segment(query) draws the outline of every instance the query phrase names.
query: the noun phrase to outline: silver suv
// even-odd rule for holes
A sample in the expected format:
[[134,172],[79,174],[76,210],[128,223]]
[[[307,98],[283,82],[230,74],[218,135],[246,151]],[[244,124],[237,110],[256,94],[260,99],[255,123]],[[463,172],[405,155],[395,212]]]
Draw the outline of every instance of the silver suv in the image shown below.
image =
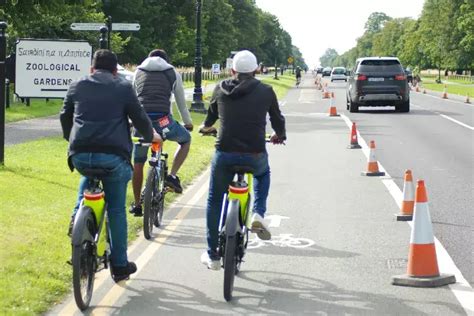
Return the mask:
[[409,112],[410,108],[409,91],[410,91],[405,72],[397,57],[365,57],[357,59],[355,66],[349,75],[346,95],[347,103],[347,109],[351,112],[358,112],[360,106],[386,106],[388,105],[395,106],[396,110],[402,112]]

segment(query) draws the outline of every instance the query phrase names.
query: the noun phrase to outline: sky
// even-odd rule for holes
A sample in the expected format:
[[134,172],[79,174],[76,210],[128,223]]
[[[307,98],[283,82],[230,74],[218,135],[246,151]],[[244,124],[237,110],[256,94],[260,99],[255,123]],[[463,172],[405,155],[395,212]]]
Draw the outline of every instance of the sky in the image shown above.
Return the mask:
[[319,64],[319,58],[323,55],[327,48],[334,48],[340,55],[356,45],[356,39],[364,33],[364,26],[371,12],[383,12],[392,18],[405,17],[419,18],[425,0],[256,0],[257,7],[276,16],[279,20],[281,27],[291,35],[293,44],[299,48],[308,66],[312,69]]

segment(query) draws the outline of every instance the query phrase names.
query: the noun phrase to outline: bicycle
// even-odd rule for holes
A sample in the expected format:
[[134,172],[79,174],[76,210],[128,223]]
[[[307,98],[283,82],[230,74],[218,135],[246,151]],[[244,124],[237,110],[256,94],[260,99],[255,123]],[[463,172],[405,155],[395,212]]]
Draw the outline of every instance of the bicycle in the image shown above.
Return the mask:
[[[88,308],[92,296],[95,273],[110,266],[110,236],[107,218],[107,205],[105,201],[105,194],[101,184],[101,179],[107,175],[109,171],[105,169],[85,169],[82,173],[88,180],[88,187],[84,192],[84,196],[74,220],[71,239],[72,243],[73,290],[75,301],[78,308],[82,311]],[[103,269],[99,269],[102,265]],[[111,273],[113,277],[112,268]]]
[[[226,301],[232,300],[232,295],[235,276],[239,273],[247,247],[249,239],[249,232],[256,233],[264,230],[261,228],[250,230],[250,223],[249,211],[252,200],[253,176],[253,169],[247,166],[234,166],[232,169],[234,176],[233,180],[229,186],[228,191],[224,196],[219,225],[218,230],[219,231],[217,253],[223,260],[224,276],[223,292]],[[213,130],[208,132],[200,132],[204,135],[217,136],[217,130]],[[271,142],[268,134],[265,142]]]
[[149,165],[146,181],[141,195],[143,203],[143,225],[144,237],[149,240],[152,236],[153,226],[160,227],[162,223],[162,219],[163,215],[165,196],[169,189],[164,184],[166,178],[168,174],[168,154],[163,152],[163,148],[162,144],[156,143],[145,143],[142,138],[132,137],[134,143],[141,146],[151,146],[151,155],[148,161]]

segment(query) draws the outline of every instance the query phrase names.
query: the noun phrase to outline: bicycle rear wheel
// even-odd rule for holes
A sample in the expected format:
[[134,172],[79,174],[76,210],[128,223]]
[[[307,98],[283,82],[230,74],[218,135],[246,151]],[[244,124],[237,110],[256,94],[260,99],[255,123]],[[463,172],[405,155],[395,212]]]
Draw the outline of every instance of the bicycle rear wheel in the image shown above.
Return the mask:
[[148,173],[144,192],[144,196],[143,223],[144,237],[149,240],[152,236],[153,228],[153,224],[155,220],[157,205],[158,193],[157,182],[157,173],[155,167],[150,167]]
[[73,243],[72,256],[73,278],[73,285],[74,297],[78,308],[82,311],[88,308],[92,296],[96,267],[95,246],[93,242],[96,231],[96,227],[94,218],[92,211],[89,207],[83,206],[78,212],[76,216],[80,216],[77,219],[73,228]]
[[237,225],[241,225],[238,219],[240,211],[239,202],[236,200],[232,200],[229,204],[227,212],[227,217],[225,225],[226,238],[225,238],[224,261],[224,297],[226,301],[230,301],[232,298],[232,294],[234,285],[234,281],[237,270],[238,256],[238,243],[240,239],[239,236],[240,235],[237,231]]

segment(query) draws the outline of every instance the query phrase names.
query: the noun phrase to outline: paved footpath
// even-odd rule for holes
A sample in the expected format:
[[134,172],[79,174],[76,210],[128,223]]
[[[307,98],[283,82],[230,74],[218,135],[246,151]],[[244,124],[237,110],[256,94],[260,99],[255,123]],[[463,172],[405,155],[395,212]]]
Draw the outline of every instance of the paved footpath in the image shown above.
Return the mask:
[[[5,134],[5,145],[7,146],[42,138],[47,137],[62,135],[62,132],[59,120],[59,115],[52,116],[10,123],[6,123]],[[192,100],[193,94],[193,88],[187,88],[185,91],[186,100]],[[208,84],[203,87],[203,94],[214,88],[215,84]]]
[[[223,298],[223,272],[210,271],[200,263],[200,256],[205,248],[205,209],[209,175],[209,170],[196,180],[173,205],[168,206],[164,215],[164,225],[150,242],[140,236],[129,249],[130,259],[136,262],[139,270],[129,281],[114,284],[107,270],[97,274],[91,308],[86,312],[91,315],[155,315],[159,314],[182,315],[385,315],[466,315],[469,310],[462,308],[451,287],[423,289],[391,286],[391,276],[405,273],[409,246],[410,226],[393,220],[399,209],[397,203],[379,178],[361,176],[359,172],[366,168],[367,160],[363,150],[348,150],[349,130],[345,117],[327,117],[328,101],[322,99],[308,75],[299,89],[292,89],[284,100],[282,108],[287,120],[288,141],[286,146],[268,146],[272,176],[272,183],[266,218],[272,229],[272,242],[262,242],[252,236],[246,259],[235,281],[234,300],[228,304]],[[71,296],[47,313],[51,315],[80,315]],[[464,288],[462,292],[469,298],[474,298],[472,289]],[[445,265],[440,263],[441,272],[445,272]]]

